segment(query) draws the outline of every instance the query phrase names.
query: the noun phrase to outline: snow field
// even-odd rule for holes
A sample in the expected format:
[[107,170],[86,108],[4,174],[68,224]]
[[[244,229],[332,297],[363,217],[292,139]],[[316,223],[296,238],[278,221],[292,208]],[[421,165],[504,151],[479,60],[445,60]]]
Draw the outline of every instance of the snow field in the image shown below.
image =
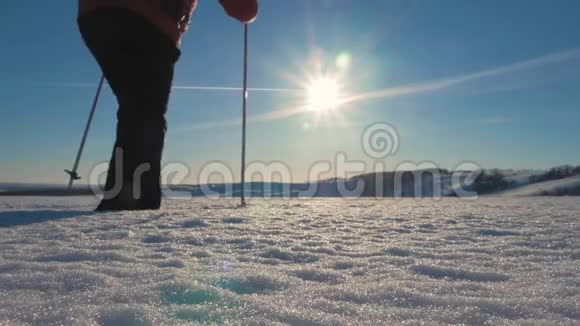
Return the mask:
[[488,198],[472,201],[452,199],[432,200],[317,199],[313,200],[253,200],[247,209],[240,210],[230,200],[168,200],[161,211],[93,214],[94,198],[0,198],[0,325],[173,325],[177,324],[310,325],[478,324],[501,325],[580,325],[580,319],[580,202],[573,198]]

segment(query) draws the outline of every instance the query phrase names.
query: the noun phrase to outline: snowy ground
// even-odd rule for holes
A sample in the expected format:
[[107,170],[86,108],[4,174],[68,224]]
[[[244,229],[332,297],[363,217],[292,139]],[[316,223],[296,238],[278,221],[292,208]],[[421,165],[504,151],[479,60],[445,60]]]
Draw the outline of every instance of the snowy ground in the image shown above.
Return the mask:
[[159,325],[170,324],[317,325],[476,324],[503,325],[580,325],[580,200],[576,198],[547,198],[488,198],[475,201],[444,200],[341,200],[335,199],[276,201],[254,200],[246,210],[236,210],[234,202],[225,200],[168,201],[160,212],[93,214],[94,198],[0,198],[0,325]]

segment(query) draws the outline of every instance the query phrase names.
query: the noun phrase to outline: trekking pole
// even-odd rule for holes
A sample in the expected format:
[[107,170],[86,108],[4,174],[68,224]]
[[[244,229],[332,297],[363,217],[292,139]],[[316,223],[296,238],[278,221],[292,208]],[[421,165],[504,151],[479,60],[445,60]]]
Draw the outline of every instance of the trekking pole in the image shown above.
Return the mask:
[[81,178],[78,174],[78,169],[86,141],[92,122],[94,115],[100,96],[104,83],[105,79],[104,74],[100,80],[95,97],[94,98],[92,106],[86,125],[81,141],[79,149],[72,170],[64,170],[70,177],[68,187],[69,192],[72,188],[74,181],[80,180]]
[[243,108],[242,131],[242,147],[241,170],[241,207],[246,207],[245,194],[245,176],[246,154],[246,136],[247,114],[248,82],[248,24],[244,24],[244,38],[243,73]]

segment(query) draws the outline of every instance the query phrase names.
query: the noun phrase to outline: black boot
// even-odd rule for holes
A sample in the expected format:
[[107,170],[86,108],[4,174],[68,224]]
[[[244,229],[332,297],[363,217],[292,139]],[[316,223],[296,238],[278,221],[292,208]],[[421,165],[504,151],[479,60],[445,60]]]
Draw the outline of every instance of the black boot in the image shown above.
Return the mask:
[[121,121],[118,126],[117,141],[110,163],[106,182],[104,198],[96,210],[101,211],[146,210],[155,210],[160,208],[162,195],[161,184],[161,163],[165,131],[165,121],[135,121],[126,127]]

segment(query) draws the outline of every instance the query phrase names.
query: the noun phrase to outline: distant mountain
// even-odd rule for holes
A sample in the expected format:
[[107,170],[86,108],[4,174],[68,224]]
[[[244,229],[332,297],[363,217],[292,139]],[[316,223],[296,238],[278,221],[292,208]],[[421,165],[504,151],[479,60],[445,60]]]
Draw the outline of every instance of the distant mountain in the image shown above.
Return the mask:
[[72,190],[69,191],[65,185],[47,184],[10,183],[0,183],[0,196],[65,196],[69,195],[71,196],[92,195],[93,193],[88,185],[80,185],[74,186]]
[[[245,192],[247,197],[266,197],[270,198],[283,197],[384,197],[406,198],[413,197],[426,197],[478,195],[520,196],[543,196],[580,195],[580,167],[566,165],[546,170],[505,170],[493,169],[480,171],[479,176],[470,183],[467,179],[473,171],[453,172],[443,169],[371,173],[356,176],[348,179],[332,178],[312,183],[299,183],[251,182],[246,184]],[[6,183],[0,185],[0,196],[41,196],[92,195],[92,191],[88,185],[77,185],[69,192],[64,185]],[[241,193],[241,184],[210,184],[206,185],[184,185],[166,186],[164,192],[167,197],[191,196],[196,197],[208,196],[227,197],[239,197]]]

